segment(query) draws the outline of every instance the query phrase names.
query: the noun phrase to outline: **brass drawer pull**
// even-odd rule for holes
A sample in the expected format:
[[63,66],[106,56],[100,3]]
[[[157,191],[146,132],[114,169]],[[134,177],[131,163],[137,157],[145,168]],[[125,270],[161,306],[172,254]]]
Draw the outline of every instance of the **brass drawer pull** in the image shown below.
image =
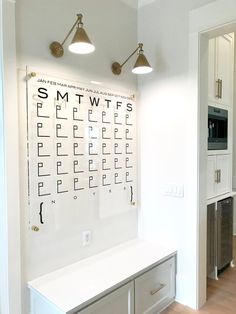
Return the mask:
[[160,291],[162,289],[167,285],[163,284],[160,284],[160,287],[154,289],[150,291],[150,294],[153,295]]

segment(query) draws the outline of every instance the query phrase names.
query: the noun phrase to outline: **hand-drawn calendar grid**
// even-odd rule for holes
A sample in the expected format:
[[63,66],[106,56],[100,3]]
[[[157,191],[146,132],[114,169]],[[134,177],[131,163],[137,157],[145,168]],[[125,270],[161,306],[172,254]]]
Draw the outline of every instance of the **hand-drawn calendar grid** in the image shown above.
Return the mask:
[[70,211],[82,211],[91,206],[98,210],[100,217],[110,216],[130,209],[135,207],[136,189],[136,111],[134,96],[126,95],[64,80],[56,79],[46,75],[37,75],[29,79],[27,83],[27,128],[28,150],[28,202],[30,209],[30,216],[34,223],[46,224],[49,210],[59,211],[64,219],[70,215]]

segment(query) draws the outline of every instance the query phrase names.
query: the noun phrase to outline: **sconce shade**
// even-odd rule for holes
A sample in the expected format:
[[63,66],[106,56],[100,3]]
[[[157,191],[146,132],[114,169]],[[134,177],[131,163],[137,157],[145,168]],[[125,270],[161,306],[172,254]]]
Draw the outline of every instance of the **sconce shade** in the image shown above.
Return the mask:
[[93,52],[95,49],[94,45],[93,45],[84,29],[84,28],[79,25],[77,28],[77,29],[71,43],[68,48],[70,52],[78,54],[87,54]]
[[133,68],[132,71],[135,74],[144,74],[152,72],[153,69],[152,68],[149,63],[144,54],[140,52]]

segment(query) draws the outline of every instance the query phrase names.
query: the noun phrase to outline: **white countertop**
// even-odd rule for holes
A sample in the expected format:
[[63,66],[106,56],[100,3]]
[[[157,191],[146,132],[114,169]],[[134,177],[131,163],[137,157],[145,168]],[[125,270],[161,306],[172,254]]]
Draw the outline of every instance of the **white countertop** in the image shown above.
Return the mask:
[[173,256],[176,252],[175,250],[166,248],[154,243],[139,239],[135,239],[93,256],[38,278],[32,281],[28,282],[28,287],[34,292],[38,293],[56,306],[63,312],[68,312],[72,310],[79,310],[93,301],[104,295],[120,285],[130,281],[140,273],[161,262],[168,257]]
[[236,191],[233,191],[220,195],[207,199],[207,205],[214,203],[229,197],[234,197],[236,195]]

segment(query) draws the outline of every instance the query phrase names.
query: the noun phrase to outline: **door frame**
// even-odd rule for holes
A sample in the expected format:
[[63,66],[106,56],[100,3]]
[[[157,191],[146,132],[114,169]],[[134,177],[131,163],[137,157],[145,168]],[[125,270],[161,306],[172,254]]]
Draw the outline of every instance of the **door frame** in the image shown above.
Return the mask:
[[196,308],[200,308],[205,303],[206,299],[206,233],[207,229],[206,224],[207,220],[206,205],[206,180],[207,158],[207,113],[208,93],[207,89],[208,81],[208,72],[207,68],[208,56],[208,40],[209,36],[218,36],[222,34],[236,29],[236,2],[233,0],[218,0],[190,12],[189,17],[189,63],[190,95],[190,100],[197,113],[197,144],[197,175],[196,179],[197,183],[197,195],[198,193],[197,206],[197,255],[196,272],[197,276],[196,303]]

